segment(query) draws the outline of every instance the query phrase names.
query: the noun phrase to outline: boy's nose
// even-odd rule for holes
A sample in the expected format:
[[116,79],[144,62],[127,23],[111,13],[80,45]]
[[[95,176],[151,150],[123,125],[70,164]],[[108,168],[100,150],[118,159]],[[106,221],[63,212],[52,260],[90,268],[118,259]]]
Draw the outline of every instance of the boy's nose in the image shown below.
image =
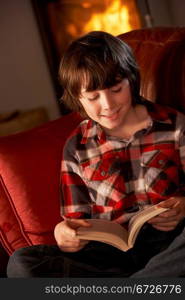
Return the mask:
[[109,109],[113,107],[113,100],[110,94],[106,92],[105,93],[101,95],[101,105],[103,109]]

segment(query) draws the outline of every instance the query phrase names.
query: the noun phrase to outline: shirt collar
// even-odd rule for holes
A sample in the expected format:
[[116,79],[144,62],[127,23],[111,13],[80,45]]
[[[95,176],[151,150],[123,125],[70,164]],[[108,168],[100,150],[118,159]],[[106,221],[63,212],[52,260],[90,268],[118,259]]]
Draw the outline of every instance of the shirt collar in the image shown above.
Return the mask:
[[104,131],[98,123],[90,119],[83,121],[81,125],[82,133],[82,137],[81,142],[82,144],[86,144],[88,140],[92,138],[97,139],[99,140],[100,144],[104,143],[106,140],[106,135]]

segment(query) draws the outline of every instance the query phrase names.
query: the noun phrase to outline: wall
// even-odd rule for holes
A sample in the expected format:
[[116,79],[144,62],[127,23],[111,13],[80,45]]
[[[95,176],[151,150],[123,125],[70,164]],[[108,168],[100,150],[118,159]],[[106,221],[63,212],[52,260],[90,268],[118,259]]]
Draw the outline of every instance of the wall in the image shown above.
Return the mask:
[[147,13],[147,4],[145,3],[149,3],[148,4],[153,21],[153,26],[185,26],[185,0],[136,0],[138,5],[139,9],[143,16]]
[[167,0],[158,0],[152,1],[154,0],[148,0],[148,2],[153,20],[154,26],[172,26],[172,19],[171,12],[169,9],[169,1]]
[[41,106],[47,107],[50,119],[55,119],[60,115],[58,106],[45,55],[43,49],[36,21],[31,4],[31,0],[1,0],[0,3],[0,83],[0,114],[18,109],[27,110]]
[[169,0],[170,9],[173,21],[174,24],[180,26],[185,26],[185,0]]

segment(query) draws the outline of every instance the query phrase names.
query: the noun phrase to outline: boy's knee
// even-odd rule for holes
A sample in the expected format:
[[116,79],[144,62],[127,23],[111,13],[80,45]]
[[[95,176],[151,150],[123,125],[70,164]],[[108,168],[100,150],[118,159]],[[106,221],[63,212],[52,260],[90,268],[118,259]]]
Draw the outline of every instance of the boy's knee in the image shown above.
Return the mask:
[[7,267],[7,275],[9,278],[24,277],[30,277],[29,270],[27,267],[26,260],[27,255],[25,254],[27,253],[26,248],[22,248],[17,250],[10,256]]

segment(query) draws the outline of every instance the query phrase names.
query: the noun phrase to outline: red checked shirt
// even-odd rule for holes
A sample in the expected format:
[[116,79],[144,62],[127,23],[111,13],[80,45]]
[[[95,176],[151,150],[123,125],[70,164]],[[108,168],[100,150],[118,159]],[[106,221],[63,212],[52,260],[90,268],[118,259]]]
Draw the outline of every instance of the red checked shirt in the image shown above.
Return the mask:
[[61,173],[61,216],[71,218],[103,218],[115,221],[119,223],[125,223],[139,210],[151,204],[154,204],[175,195],[185,195],[185,116],[173,109],[159,106],[148,101],[142,102],[147,108],[150,119],[150,123],[147,128],[136,132],[129,140],[108,136],[105,133],[97,123],[91,120],[83,120],[67,141],[64,149]]

